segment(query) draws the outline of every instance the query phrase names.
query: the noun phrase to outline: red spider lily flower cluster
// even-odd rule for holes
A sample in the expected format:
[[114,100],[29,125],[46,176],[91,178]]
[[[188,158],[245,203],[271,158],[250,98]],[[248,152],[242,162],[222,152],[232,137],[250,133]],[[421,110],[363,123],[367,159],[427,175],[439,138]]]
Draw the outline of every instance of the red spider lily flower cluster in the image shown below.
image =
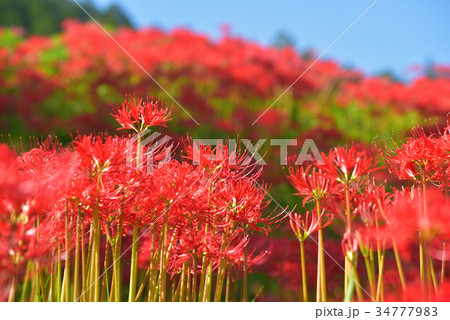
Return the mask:
[[[159,104],[153,101],[151,106],[133,99],[133,108],[116,110],[114,114],[130,123],[137,136],[79,135],[67,148],[49,139],[18,156],[5,145],[0,145],[0,298],[11,301],[198,301],[247,300],[248,270],[268,261],[269,249],[256,249],[251,240],[256,232],[267,235],[278,223],[281,215],[275,212],[264,214],[269,204],[267,197],[268,187],[260,182],[261,171],[246,151],[242,152],[227,141],[219,141],[213,146],[188,138],[184,140],[182,160],[175,160],[153,140],[145,140],[141,133],[155,124],[163,125],[169,116],[168,110],[153,112]],[[327,229],[342,236],[341,246],[344,256],[336,258],[345,265],[343,300],[354,300],[354,290],[359,300],[388,300],[389,278],[396,277],[401,289],[400,296],[407,300],[407,288],[416,286],[415,277],[420,279],[421,299],[439,299],[446,294],[445,263],[448,259],[449,230],[447,223],[450,206],[447,191],[449,125],[437,134],[427,134],[419,127],[404,144],[390,146],[385,152],[386,167],[401,180],[410,179],[413,187],[390,190],[388,186],[373,179],[377,164],[370,152],[362,147],[334,148],[328,154],[322,153],[323,162],[302,166],[290,165],[286,174],[299,196],[303,197],[303,207],[314,206],[305,214],[290,214],[290,225],[300,245],[301,283],[302,300],[309,301],[312,268],[317,271],[316,301],[327,301],[338,282],[328,271],[337,269],[325,255],[331,249],[335,252],[337,247],[325,233]],[[136,114],[139,124],[123,113],[139,106],[150,110]],[[317,256],[308,256],[312,244],[317,245]],[[238,296],[232,288],[242,286],[243,290]],[[164,144],[172,154],[173,145]],[[437,261],[442,272],[436,273]]]
[[[322,154],[323,164],[314,163],[305,167],[290,166],[287,176],[299,195],[304,198],[303,205],[310,201],[315,204],[314,210],[303,218],[298,215],[291,216],[291,226],[301,246],[302,289],[301,294],[306,302],[309,290],[307,286],[304,261],[303,242],[313,231],[318,231],[318,248],[316,300],[321,301],[326,300],[325,271],[322,255],[323,247],[321,218],[324,213],[343,218],[344,226],[342,237],[342,248],[345,258],[344,300],[352,299],[352,289],[347,287],[352,281],[359,301],[368,299],[382,301],[392,297],[385,297],[384,281],[394,270],[384,272],[389,268],[395,268],[400,289],[399,297],[407,296],[408,287],[415,285],[415,279],[420,278],[421,295],[415,299],[425,300],[434,299],[437,294],[445,294],[446,286],[445,263],[448,259],[447,244],[450,233],[447,222],[450,212],[447,177],[450,151],[448,145],[449,124],[437,134],[427,134],[420,126],[412,131],[412,137],[402,144],[383,145],[383,158],[390,172],[396,175],[400,181],[407,179],[413,182],[413,187],[390,190],[386,183],[377,183],[371,175],[378,169],[372,156],[365,150],[357,147],[332,149],[327,155]],[[363,273],[360,263],[366,267],[367,288],[363,292],[361,279],[359,275]],[[390,262],[386,260],[386,250],[393,250],[394,261]],[[335,219],[329,226],[337,231],[343,229]],[[435,271],[437,262],[442,267],[439,274]],[[416,262],[419,266],[411,269]]]
[[310,165],[306,167],[289,166],[289,174],[287,177],[298,193],[296,195],[304,196],[303,205],[310,200],[319,201],[323,200],[337,191],[337,185],[336,180],[325,176],[322,171]]
[[413,137],[407,139],[406,143],[399,145],[393,143],[389,146],[382,146],[386,154],[386,160],[390,170],[393,174],[397,175],[399,179],[408,179],[412,180],[416,183],[430,182],[439,185],[441,189],[445,189],[447,182],[447,176],[450,172],[448,166],[450,162],[450,124],[447,125],[442,134],[437,135],[432,134],[427,135],[423,129],[419,127],[413,130]]
[[127,100],[117,107],[112,115],[121,126],[119,130],[124,129],[131,129],[137,132],[141,132],[150,127],[159,126],[166,126],[166,122],[170,120],[171,111],[166,108],[161,108],[158,101],[150,100],[144,101],[140,99],[131,98],[133,99]]
[[299,240],[300,241],[304,241],[307,237],[315,232],[321,228],[325,228],[330,224],[332,220],[326,218],[332,218],[332,215],[324,216],[324,211],[319,215],[316,210],[312,211],[309,211],[303,216],[296,213],[290,214],[290,225],[294,233]]
[[317,165],[322,171],[330,177],[336,179],[337,181],[346,185],[353,183],[359,184],[365,180],[363,179],[375,170],[376,164],[372,156],[368,154],[366,150],[359,150],[355,145],[350,148],[337,147],[331,150],[327,156],[323,155],[324,165]]
[[[76,136],[71,146],[64,148],[56,143],[46,142],[16,157],[5,145],[0,145],[0,269],[1,299],[13,301],[19,299],[37,301],[121,301],[126,252],[131,251],[128,291],[128,301],[220,301],[224,299],[239,299],[230,293],[231,287],[237,286],[236,277],[242,275],[245,285],[240,299],[246,300],[247,273],[250,267],[263,261],[268,251],[246,250],[254,231],[268,234],[279,218],[275,215],[263,215],[267,205],[267,186],[258,182],[262,172],[247,162],[247,155],[236,148],[230,153],[227,143],[212,147],[199,146],[202,162],[199,166],[192,160],[193,144],[190,138],[185,141],[186,153],[182,161],[172,159],[163,164],[157,161],[166,158],[154,153],[154,141],[144,141],[142,137],[118,137],[105,135]],[[123,128],[139,132],[155,125],[164,125],[169,118],[171,111],[159,108],[159,102],[131,99],[115,110],[114,115]],[[151,169],[136,164],[145,162],[152,151],[154,156]],[[207,151],[221,155],[220,160],[213,160],[203,155]],[[170,289],[176,286],[180,289],[170,296]]]
[[322,153],[323,163],[316,163],[304,167],[300,167],[293,165],[289,166],[287,177],[300,196],[304,197],[303,204],[311,200],[322,208],[325,207],[332,215],[344,217],[347,210],[352,215],[357,211],[354,206],[348,207],[357,202],[357,196],[363,192],[368,176],[376,170],[376,162],[370,154],[364,149],[353,146],[349,148],[338,147],[331,150],[327,155]]
[[34,149],[27,153],[17,157],[12,153],[6,145],[0,145],[0,240],[0,268],[1,298],[14,300],[12,293],[19,284],[20,279],[30,270],[32,262],[34,270],[39,270],[41,264],[52,263],[52,254],[58,243],[59,229],[57,223],[52,217],[58,220],[61,216],[59,203],[60,198],[70,186],[70,181],[78,165],[77,160],[71,153],[61,152],[46,149],[46,143],[41,149]]

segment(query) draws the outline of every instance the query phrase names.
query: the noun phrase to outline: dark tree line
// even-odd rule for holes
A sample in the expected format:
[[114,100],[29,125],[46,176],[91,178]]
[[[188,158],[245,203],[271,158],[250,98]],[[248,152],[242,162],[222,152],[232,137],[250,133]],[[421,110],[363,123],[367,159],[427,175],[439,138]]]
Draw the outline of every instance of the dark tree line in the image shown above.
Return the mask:
[[[28,34],[36,34],[47,35],[59,32],[61,29],[61,22],[66,19],[73,18],[83,21],[87,21],[90,19],[73,0],[0,0],[0,25],[4,27],[17,26],[23,27]],[[118,5],[113,4],[104,9],[100,9],[92,2],[88,0],[81,0],[80,3],[92,16],[103,24],[114,27],[121,26],[132,26],[132,23],[125,12]]]

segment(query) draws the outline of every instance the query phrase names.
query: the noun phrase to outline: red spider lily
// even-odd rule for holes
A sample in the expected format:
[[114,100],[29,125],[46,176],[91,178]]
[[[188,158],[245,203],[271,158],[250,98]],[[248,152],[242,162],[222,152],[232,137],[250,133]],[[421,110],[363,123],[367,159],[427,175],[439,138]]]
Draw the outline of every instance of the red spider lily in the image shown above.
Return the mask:
[[293,165],[289,167],[289,174],[285,174],[298,193],[296,194],[304,197],[303,206],[311,199],[315,201],[320,201],[327,197],[337,193],[338,190],[335,179],[330,179],[319,169],[314,168],[310,165],[305,168]]
[[450,123],[447,122],[447,125],[445,129],[443,134],[439,135],[436,142],[437,148],[439,150],[434,161],[434,165],[436,168],[436,172],[430,179],[433,183],[437,183],[442,190],[448,192],[449,179],[450,171],[449,165],[450,161]]
[[25,170],[23,161],[19,164],[11,152],[4,146],[0,146],[0,167],[1,171],[0,178],[0,275],[9,275],[11,286],[15,286],[20,279],[25,273],[27,264],[31,262],[45,264],[53,259],[51,253],[55,243],[51,241],[51,235],[50,218],[45,216],[44,212],[50,212],[50,205],[60,195],[56,192],[62,177],[58,172],[61,165],[59,161],[52,163],[59,165],[57,168],[36,166],[36,176]]
[[105,137],[101,136],[91,136],[80,136],[73,142],[76,152],[80,157],[82,166],[87,170],[90,175],[106,172],[111,169],[126,163],[125,152],[126,150],[127,140],[120,138],[108,136]]
[[0,222],[0,273],[6,272],[11,276],[19,276],[24,274],[26,265],[30,261],[47,263],[53,260],[51,252],[54,248],[54,244],[51,240],[50,234],[51,230],[45,220],[41,223],[39,227],[36,227],[35,220],[31,219],[26,219],[23,215],[22,218],[6,220],[3,214],[3,218]]
[[[35,148],[18,157],[17,160],[19,166],[20,174],[24,176],[28,185],[35,184],[37,191],[33,194],[33,198],[30,202],[32,210],[42,214],[42,210],[50,203],[53,203],[67,197],[71,193],[77,189],[72,182],[79,169],[79,160],[76,154],[68,150],[62,149],[59,150],[45,151],[41,148]],[[39,207],[40,203],[43,203],[43,207]]]
[[255,185],[255,182],[247,178],[238,178],[228,182],[219,189],[212,203],[218,210],[218,212],[223,212],[224,219],[230,219],[224,223],[239,225],[246,229],[250,229],[260,231],[269,232],[271,228],[271,224],[276,220],[272,218],[264,218],[262,214],[269,203],[265,200],[267,193],[267,186]]
[[354,182],[358,185],[371,173],[375,171],[377,163],[372,156],[368,154],[366,150],[358,149],[355,145],[350,148],[338,147],[331,150],[328,155],[322,154],[324,165],[316,164],[314,165],[324,172],[330,177],[346,185],[349,185]]
[[[209,176],[205,174],[201,168],[194,167],[186,162],[180,162],[173,160],[153,172],[147,188],[151,189],[156,196],[156,197],[161,199],[162,203],[166,206],[173,205],[170,207],[174,208],[183,205],[187,206],[190,198],[191,204],[203,195],[202,193],[207,192],[208,185],[204,182],[208,181]],[[178,199],[183,200],[175,202]]]
[[365,187],[364,191],[365,193],[359,196],[356,202],[356,209],[360,214],[363,221],[367,227],[373,226],[375,219],[379,220],[381,218],[386,222],[386,208],[390,205],[392,198],[392,194],[386,192],[386,188],[384,184],[378,185],[373,182],[368,182]]
[[427,136],[422,128],[418,127],[412,131],[413,138],[408,138],[406,143],[405,143],[400,146],[393,142],[391,147],[386,145],[382,147],[385,152],[385,158],[390,172],[398,176],[399,179],[411,179],[417,182],[427,181],[437,172],[438,168],[436,165],[439,161],[439,159],[443,159],[448,156],[448,151],[446,151],[442,144],[437,144],[438,140],[431,135]]
[[172,109],[162,107],[159,102],[152,99],[151,101],[147,100],[131,98],[133,99],[126,100],[120,105],[116,107],[112,115],[121,126],[118,130],[131,129],[137,132],[141,132],[151,127],[158,126],[166,126],[167,121],[171,120],[170,116],[172,111]]
[[316,209],[312,210],[314,211],[309,211],[302,215],[296,213],[292,214],[293,213],[289,214],[290,220],[290,224],[293,231],[296,236],[300,241],[304,241],[310,235],[316,231],[327,227],[331,222],[334,216],[325,214],[325,210],[319,215]]

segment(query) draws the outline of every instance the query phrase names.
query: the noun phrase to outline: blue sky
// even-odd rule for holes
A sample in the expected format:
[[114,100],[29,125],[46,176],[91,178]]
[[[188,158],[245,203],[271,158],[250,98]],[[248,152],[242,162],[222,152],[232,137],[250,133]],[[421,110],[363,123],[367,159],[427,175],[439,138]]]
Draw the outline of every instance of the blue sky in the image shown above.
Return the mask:
[[[220,25],[226,23],[232,26],[232,33],[264,44],[271,44],[278,32],[284,32],[290,35],[300,50],[314,48],[319,55],[375,0],[329,0],[261,1],[231,0],[221,1],[201,0],[184,1],[112,0],[92,0],[100,6],[116,2],[126,11],[137,26],[157,26],[167,30],[177,26],[183,26],[216,38],[220,35]],[[358,23],[353,26],[328,52],[324,57],[336,59],[342,64],[359,68],[370,74],[374,74],[389,70],[403,78],[409,78],[408,67],[416,63],[423,64],[432,62],[450,64],[450,0],[379,0]]]

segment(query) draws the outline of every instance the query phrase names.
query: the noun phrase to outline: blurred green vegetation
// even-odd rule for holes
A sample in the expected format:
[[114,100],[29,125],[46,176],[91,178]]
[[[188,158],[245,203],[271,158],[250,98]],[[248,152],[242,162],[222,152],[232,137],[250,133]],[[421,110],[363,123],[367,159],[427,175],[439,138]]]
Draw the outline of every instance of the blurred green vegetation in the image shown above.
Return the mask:
[[[61,31],[61,23],[66,19],[71,18],[86,22],[90,19],[80,7],[73,0],[0,0],[0,25],[4,27],[22,27],[27,34],[50,35]],[[132,27],[133,25],[130,19],[124,11],[117,4],[112,4],[104,9],[100,9],[92,2],[88,0],[80,0],[79,3],[96,19],[107,25],[115,27],[122,26],[127,26]]]

